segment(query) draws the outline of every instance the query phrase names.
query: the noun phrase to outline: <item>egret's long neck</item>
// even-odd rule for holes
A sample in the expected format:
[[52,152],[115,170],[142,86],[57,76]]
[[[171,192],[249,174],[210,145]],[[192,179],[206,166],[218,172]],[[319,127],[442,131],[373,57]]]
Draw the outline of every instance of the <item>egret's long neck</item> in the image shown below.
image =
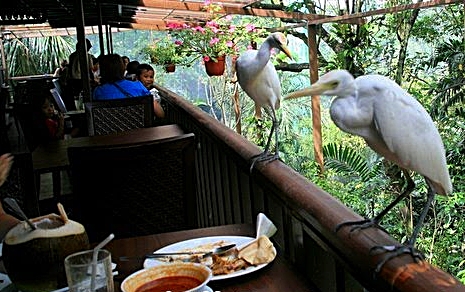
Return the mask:
[[257,57],[256,64],[257,68],[263,68],[267,63],[270,59],[271,53],[271,46],[269,40],[267,39],[260,47],[260,48],[257,53]]

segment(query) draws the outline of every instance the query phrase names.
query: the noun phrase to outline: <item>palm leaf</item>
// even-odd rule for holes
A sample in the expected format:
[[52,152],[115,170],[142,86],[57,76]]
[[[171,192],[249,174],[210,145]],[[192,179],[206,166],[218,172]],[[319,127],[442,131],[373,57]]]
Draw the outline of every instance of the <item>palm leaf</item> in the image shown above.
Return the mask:
[[323,147],[323,152],[325,159],[325,166],[338,172],[345,173],[352,175],[356,175],[360,177],[362,181],[367,181],[379,172],[379,167],[370,167],[366,159],[361,155],[351,148],[340,145],[333,143],[329,143]]
[[73,50],[73,46],[69,44],[68,40],[66,38],[59,36],[49,36],[51,37],[37,38],[14,39],[7,43],[5,46],[6,55],[9,57],[8,62],[8,69],[10,76],[19,76],[40,74],[49,73],[53,73],[57,67],[59,67],[61,61],[67,59]]

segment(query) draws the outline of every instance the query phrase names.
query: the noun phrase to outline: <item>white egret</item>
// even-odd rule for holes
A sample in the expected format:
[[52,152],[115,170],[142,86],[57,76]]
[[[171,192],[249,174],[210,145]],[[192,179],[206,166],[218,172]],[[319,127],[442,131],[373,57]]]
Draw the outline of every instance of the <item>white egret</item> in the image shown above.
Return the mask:
[[383,76],[377,75],[369,75],[361,76],[355,79],[350,73],[344,70],[334,70],[322,76],[314,85],[309,88],[289,94],[283,99],[291,99],[304,96],[321,95],[337,96],[331,103],[330,112],[331,118],[340,129],[351,134],[361,136],[372,149],[387,159],[395,163],[402,168],[407,180],[407,189],[374,218],[358,221],[345,222],[338,225],[337,230],[342,226],[352,225],[353,229],[377,226],[384,215],[413,190],[415,185],[406,170],[411,170],[423,175],[428,186],[427,200],[409,240],[405,245],[374,247],[393,252],[377,265],[376,272],[390,259],[404,253],[411,254],[416,261],[424,258],[414,247],[416,239],[422,227],[424,220],[436,194],[445,195],[452,192],[452,186],[446,162],[444,146],[435,124],[427,112],[419,102],[393,81]]
[[[259,50],[249,50],[240,55],[236,62],[236,69],[237,79],[241,87],[249,97],[253,99],[255,103],[255,116],[260,120],[262,107],[269,116],[270,114],[273,123],[264,151],[259,155],[252,157],[251,172],[256,161],[271,161],[279,159],[278,144],[278,132],[279,122],[276,116],[276,110],[280,108],[281,86],[279,78],[274,66],[270,61],[271,49],[276,48],[284,52],[288,57],[292,59],[291,54],[286,45],[287,40],[284,34],[279,32],[275,32],[268,36],[261,46]],[[269,152],[269,148],[273,133],[275,136],[275,150],[273,154]]]

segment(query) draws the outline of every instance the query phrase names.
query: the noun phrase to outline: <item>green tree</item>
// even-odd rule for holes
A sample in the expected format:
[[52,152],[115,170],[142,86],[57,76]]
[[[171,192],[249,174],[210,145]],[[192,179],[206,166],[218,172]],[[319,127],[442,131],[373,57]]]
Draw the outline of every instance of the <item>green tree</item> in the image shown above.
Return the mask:
[[14,39],[5,44],[5,50],[6,54],[8,57],[8,69],[10,76],[19,76],[41,74],[53,74],[55,69],[59,67],[62,60],[68,59],[68,57],[74,49],[74,45],[70,44],[74,41],[70,37],[52,36],[50,37],[36,38]]

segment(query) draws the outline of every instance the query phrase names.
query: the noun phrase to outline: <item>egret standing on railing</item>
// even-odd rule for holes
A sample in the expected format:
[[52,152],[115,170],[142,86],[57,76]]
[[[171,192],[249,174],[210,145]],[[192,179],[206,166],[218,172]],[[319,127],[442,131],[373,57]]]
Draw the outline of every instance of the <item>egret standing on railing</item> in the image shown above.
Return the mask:
[[[255,103],[255,115],[258,120],[261,116],[261,108],[265,109],[266,113],[270,115],[273,123],[264,151],[260,154],[252,157],[251,172],[256,161],[271,161],[279,159],[278,144],[278,132],[279,122],[276,116],[276,110],[280,108],[281,86],[279,78],[274,66],[270,61],[271,49],[276,48],[284,52],[288,57],[292,59],[290,52],[286,45],[287,41],[284,33],[276,32],[269,35],[261,46],[259,50],[249,50],[243,53],[236,61],[236,71],[239,84],[249,97],[253,99]],[[274,132],[275,138],[275,149],[274,153],[269,153],[270,141]]]
[[399,165],[402,169],[407,181],[407,189],[374,218],[360,221],[345,222],[338,225],[337,230],[343,226],[352,225],[351,231],[358,228],[364,229],[373,226],[379,227],[379,220],[400,201],[413,191],[415,185],[407,170],[411,170],[423,175],[428,186],[427,201],[410,238],[406,245],[374,247],[393,252],[377,265],[375,272],[379,272],[383,265],[392,258],[405,253],[411,254],[416,261],[424,258],[414,247],[416,240],[428,211],[436,194],[445,195],[452,192],[452,186],[446,162],[444,146],[438,131],[429,115],[420,103],[389,78],[378,75],[371,75],[361,76],[355,79],[350,73],[344,70],[334,70],[322,76],[319,81],[309,88],[292,93],[283,99],[291,99],[303,96],[322,95],[336,96],[331,105],[330,110],[331,118],[340,129],[351,134],[361,136],[372,149],[387,159]]

